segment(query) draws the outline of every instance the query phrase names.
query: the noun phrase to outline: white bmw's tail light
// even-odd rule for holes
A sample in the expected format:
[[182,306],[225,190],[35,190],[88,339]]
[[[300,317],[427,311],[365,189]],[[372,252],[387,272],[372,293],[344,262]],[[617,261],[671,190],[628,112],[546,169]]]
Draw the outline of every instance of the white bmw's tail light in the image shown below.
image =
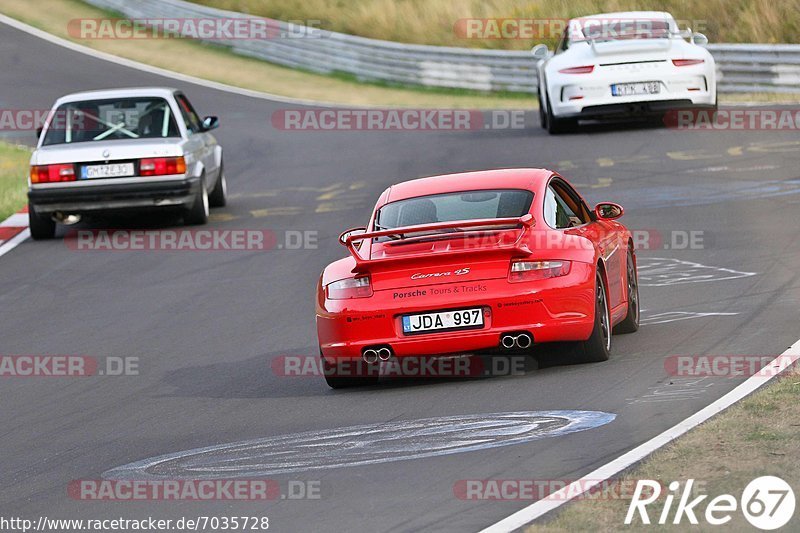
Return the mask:
[[673,59],[672,61],[674,65],[678,67],[689,66],[705,63],[705,59]]
[[178,174],[182,174],[186,172],[186,165],[184,157],[170,157],[148,158],[140,160],[140,176],[152,176]]
[[40,165],[31,166],[30,171],[30,175],[31,183],[45,183],[60,182],[75,181],[76,179],[74,164],[62,164]]
[[594,65],[586,65],[588,66],[583,66],[567,68],[559,70],[559,73],[566,74],[588,74],[592,73],[594,69]]
[[571,268],[571,261],[515,261],[511,263],[511,267],[508,278],[509,282],[520,282],[541,280],[568,275]]
[[329,299],[337,300],[346,299],[371,297],[373,293],[370,278],[366,275],[365,277],[351,278],[340,280],[331,283],[326,286],[326,294]]

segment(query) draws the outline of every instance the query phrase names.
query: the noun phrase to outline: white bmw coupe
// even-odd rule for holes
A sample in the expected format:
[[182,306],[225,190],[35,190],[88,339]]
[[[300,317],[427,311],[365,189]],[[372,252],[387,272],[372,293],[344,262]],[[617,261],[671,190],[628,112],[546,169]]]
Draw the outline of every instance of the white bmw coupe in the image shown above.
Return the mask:
[[664,12],[623,12],[595,15],[570,20],[554,53],[541,43],[531,50],[537,61],[539,85],[538,89],[541,125],[551,133],[558,133],[574,129],[580,120],[596,120],[636,116],[659,115],[675,109],[717,109],[717,93],[715,62],[711,54],[703,46],[709,41],[704,35],[686,30],[681,31],[673,16]]

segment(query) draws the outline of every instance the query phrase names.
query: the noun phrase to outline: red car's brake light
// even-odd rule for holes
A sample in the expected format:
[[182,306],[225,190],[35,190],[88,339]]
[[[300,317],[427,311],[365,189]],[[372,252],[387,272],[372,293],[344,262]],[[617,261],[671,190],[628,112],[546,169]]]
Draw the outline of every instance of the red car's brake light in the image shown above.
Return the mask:
[[184,157],[164,157],[160,158],[148,158],[140,160],[140,176],[154,176],[163,175],[182,174],[186,172],[186,165]]
[[588,66],[583,66],[567,68],[559,70],[559,73],[566,74],[588,74],[592,73],[594,69],[594,65],[586,65]]
[[672,61],[674,65],[678,67],[695,65],[704,63],[706,61],[703,59],[673,59]]
[[365,277],[351,278],[341,280],[330,283],[326,287],[326,294],[328,299],[339,300],[343,299],[362,298],[371,297],[373,293],[370,278],[366,275]]
[[508,282],[520,282],[540,280],[563,276],[569,274],[571,267],[571,261],[513,261],[511,265],[508,278]]
[[30,169],[30,177],[31,183],[43,183],[64,182],[75,181],[76,179],[74,164],[33,165]]

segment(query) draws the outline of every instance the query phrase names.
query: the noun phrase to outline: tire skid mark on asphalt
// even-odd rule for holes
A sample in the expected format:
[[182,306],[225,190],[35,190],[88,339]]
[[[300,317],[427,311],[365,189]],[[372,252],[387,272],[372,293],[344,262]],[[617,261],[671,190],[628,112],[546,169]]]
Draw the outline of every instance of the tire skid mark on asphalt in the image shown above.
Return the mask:
[[642,315],[640,322],[640,326],[663,324],[700,318],[723,316],[735,316],[739,314],[735,312],[701,312],[673,311],[661,312],[649,314],[645,309],[641,310]]
[[661,403],[680,401],[684,402],[694,400],[705,394],[710,388],[714,386],[713,380],[707,376],[699,377],[672,377],[665,382],[648,387],[648,392],[639,397],[626,399],[627,405]]
[[386,422],[282,435],[189,450],[146,459],[103,472],[104,479],[195,479],[242,478],[375,464],[440,456],[521,444],[596,428],[612,422],[616,418],[615,414],[596,411],[559,410],[555,411],[533,411],[474,414]]
[[671,258],[649,257],[640,257],[637,262],[637,266],[640,287],[660,287],[691,283],[698,283],[738,279],[758,275],[754,272],[747,272],[721,267],[709,266],[698,263]]

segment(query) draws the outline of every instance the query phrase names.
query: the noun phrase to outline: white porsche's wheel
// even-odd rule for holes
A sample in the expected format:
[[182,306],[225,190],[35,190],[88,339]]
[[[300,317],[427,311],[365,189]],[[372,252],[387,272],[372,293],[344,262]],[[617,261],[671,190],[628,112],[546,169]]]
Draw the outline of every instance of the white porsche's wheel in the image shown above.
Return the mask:
[[554,116],[550,103],[549,96],[547,99],[546,117],[547,131],[551,134],[558,134],[572,131],[577,125],[577,121],[574,119],[565,119]]

